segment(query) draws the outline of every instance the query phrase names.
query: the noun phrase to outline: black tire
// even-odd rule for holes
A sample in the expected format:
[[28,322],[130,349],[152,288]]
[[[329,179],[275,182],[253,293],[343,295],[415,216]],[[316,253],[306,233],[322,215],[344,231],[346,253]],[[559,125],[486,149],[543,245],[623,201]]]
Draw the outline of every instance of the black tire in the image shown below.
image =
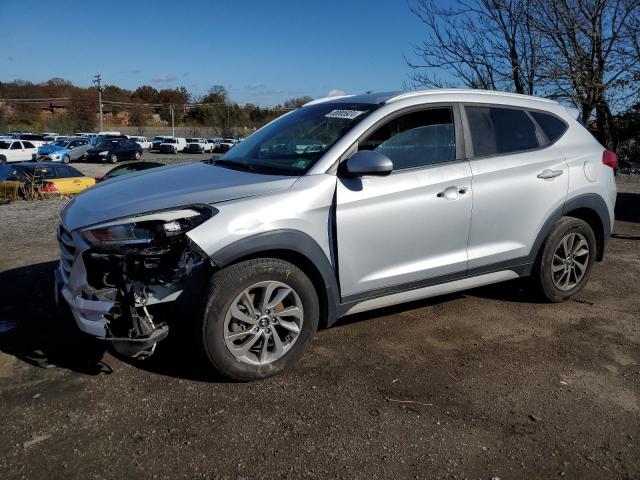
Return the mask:
[[[581,219],[570,217],[563,217],[556,222],[541,248],[532,276],[538,293],[548,300],[554,302],[564,301],[576,295],[584,288],[588,281],[596,254],[596,239],[593,231],[589,225]],[[564,290],[559,288],[554,281],[552,267],[554,263],[554,256],[559,248],[562,248],[562,240],[570,234],[578,234],[586,239],[588,251],[588,258],[585,271],[579,281],[571,288]],[[563,275],[563,270],[554,275]]]
[[135,160],[140,160],[141,156],[141,153],[136,151],[134,155]]
[[67,155],[65,155],[62,160],[63,163],[66,164],[70,163],[70,157]]
[[[270,258],[257,258],[232,265],[217,272],[212,277],[203,313],[197,321],[197,341],[202,346],[205,357],[213,367],[227,378],[238,381],[252,381],[272,376],[294,365],[310,347],[319,321],[319,306],[317,293],[311,280],[296,266],[283,260]],[[273,362],[261,365],[245,363],[235,357],[226,346],[224,338],[225,327],[224,323],[226,314],[235,298],[246,289],[259,282],[276,281],[285,284],[294,290],[301,300],[304,312],[304,317],[298,338],[284,355]]]
[[118,158],[117,155],[113,154],[112,154],[109,159],[112,164],[114,164],[118,162]]
[[6,157],[4,156],[0,156],[0,164],[4,164],[7,163]]

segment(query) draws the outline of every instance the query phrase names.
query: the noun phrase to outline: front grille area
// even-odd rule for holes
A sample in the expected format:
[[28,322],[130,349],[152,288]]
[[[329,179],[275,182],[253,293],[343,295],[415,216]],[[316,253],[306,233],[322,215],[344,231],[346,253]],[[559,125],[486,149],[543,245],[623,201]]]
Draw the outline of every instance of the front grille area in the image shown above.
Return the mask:
[[58,231],[58,236],[60,251],[60,264],[67,281],[70,275],[75,256],[76,250],[71,234],[60,224]]

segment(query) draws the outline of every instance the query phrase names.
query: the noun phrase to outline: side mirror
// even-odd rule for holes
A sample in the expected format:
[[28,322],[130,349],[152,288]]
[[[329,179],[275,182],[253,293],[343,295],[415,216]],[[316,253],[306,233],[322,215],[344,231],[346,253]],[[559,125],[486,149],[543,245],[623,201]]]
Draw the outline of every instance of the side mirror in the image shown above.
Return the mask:
[[348,176],[358,177],[368,175],[385,176],[390,174],[393,169],[393,163],[388,157],[378,152],[372,151],[365,150],[357,152],[353,155],[345,162],[344,171]]

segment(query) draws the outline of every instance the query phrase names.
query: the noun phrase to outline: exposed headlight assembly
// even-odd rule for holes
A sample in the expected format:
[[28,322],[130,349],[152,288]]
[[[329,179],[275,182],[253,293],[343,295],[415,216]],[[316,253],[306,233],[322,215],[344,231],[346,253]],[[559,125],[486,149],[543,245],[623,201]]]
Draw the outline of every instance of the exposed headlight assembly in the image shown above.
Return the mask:
[[108,155],[109,152],[107,151],[103,151],[99,152],[100,157],[101,156],[105,156]]
[[177,237],[198,226],[216,214],[218,210],[212,207],[202,205],[176,210],[156,212],[97,225],[81,231],[82,238],[93,246],[101,246],[105,247],[127,245],[142,245],[162,242]]

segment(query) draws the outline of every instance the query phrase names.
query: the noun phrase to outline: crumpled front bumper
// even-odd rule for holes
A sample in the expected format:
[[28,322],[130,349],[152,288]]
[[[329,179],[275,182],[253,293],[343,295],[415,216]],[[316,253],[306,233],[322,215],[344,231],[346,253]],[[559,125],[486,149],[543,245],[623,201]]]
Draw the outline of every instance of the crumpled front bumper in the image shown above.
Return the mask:
[[[58,304],[61,296],[68,305],[79,329],[84,332],[96,337],[105,338],[107,334],[106,327],[107,321],[106,317],[114,306],[114,302],[99,301],[83,299],[80,294],[73,292],[69,281],[66,277],[62,264],[60,262],[55,272],[55,299]],[[81,275],[81,270],[84,270],[84,265],[81,257],[74,262],[71,274]]]

